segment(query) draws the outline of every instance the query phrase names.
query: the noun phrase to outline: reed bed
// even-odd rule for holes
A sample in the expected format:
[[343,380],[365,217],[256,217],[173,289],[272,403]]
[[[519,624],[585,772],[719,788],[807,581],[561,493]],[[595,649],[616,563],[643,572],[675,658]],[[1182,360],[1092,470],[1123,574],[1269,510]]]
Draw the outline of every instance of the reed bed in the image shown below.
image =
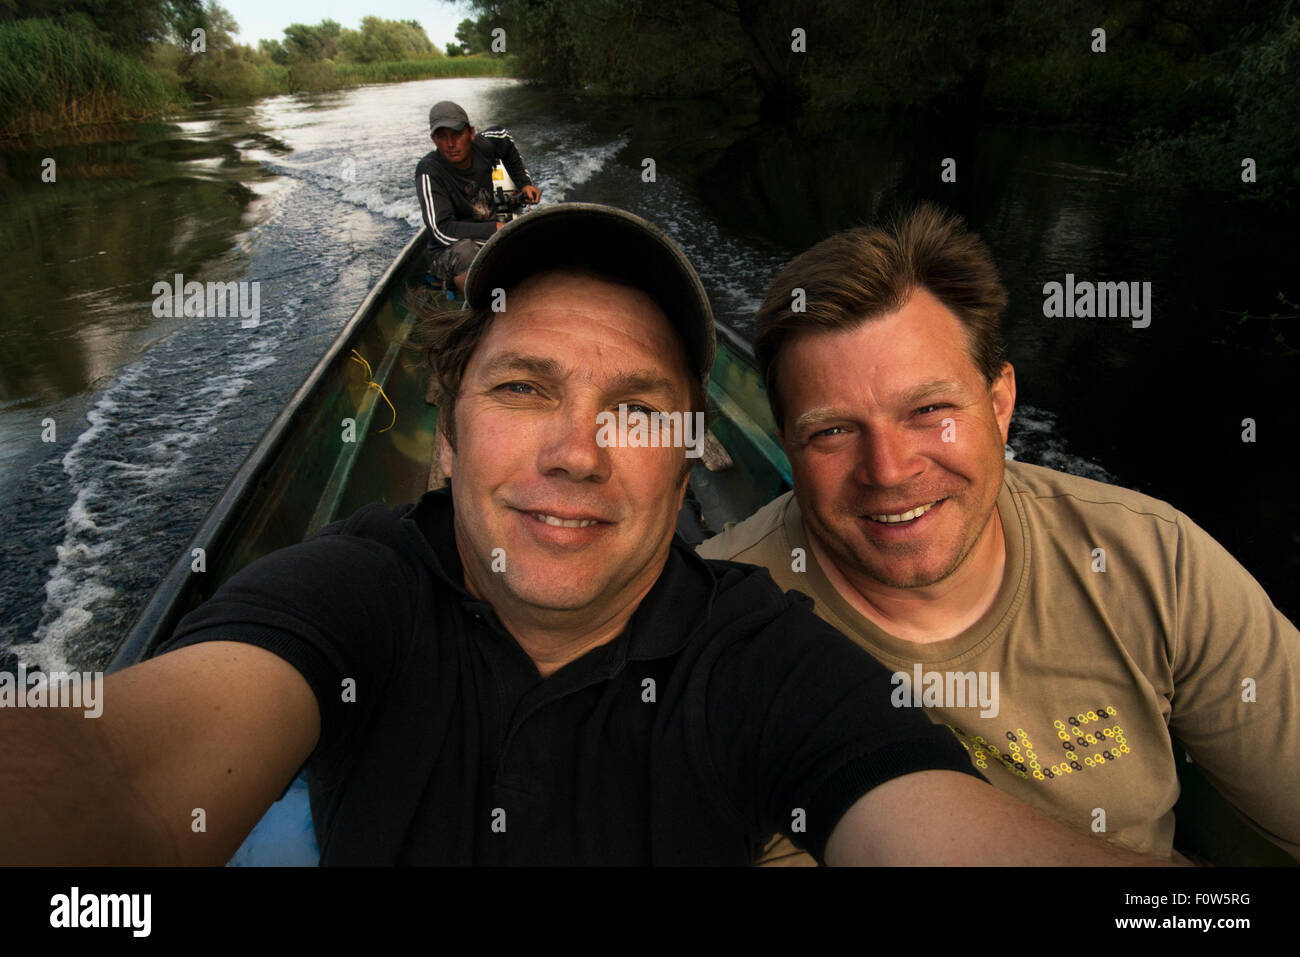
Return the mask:
[[185,97],[140,60],[118,52],[48,19],[28,19],[0,25],[0,134],[15,135],[57,127],[140,118],[184,105]]

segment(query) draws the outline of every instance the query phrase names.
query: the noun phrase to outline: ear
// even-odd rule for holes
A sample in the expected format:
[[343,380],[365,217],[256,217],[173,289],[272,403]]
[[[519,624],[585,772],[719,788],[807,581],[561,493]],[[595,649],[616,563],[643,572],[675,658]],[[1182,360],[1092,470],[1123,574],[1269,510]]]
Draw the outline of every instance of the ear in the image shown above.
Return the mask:
[[1009,435],[1009,426],[1014,408],[1016,395],[1016,387],[1014,369],[1010,362],[1005,362],[1000,373],[991,386],[991,395],[994,413],[999,426],[1004,445]]
[[443,474],[446,478],[454,479],[455,456],[456,454],[446,436],[445,430],[441,426],[441,420],[437,432],[437,453],[440,467]]

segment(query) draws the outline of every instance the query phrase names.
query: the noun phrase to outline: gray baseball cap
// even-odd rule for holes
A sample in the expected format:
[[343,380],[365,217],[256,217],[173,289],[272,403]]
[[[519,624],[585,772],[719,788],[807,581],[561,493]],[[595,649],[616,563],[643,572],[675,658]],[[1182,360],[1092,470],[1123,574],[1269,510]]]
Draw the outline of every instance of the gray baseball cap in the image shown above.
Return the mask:
[[716,337],[713,315],[705,288],[686,256],[666,234],[642,218],[618,208],[598,204],[571,202],[537,208],[520,216],[496,231],[474,258],[465,284],[466,300],[473,309],[489,309],[495,288],[509,289],[531,275],[551,269],[586,268],[646,292],[662,308],[684,344],[694,372],[707,384],[715,357]]
[[464,109],[452,101],[440,101],[432,106],[429,113],[429,122],[431,134],[441,127],[448,127],[458,132],[469,125],[469,119]]

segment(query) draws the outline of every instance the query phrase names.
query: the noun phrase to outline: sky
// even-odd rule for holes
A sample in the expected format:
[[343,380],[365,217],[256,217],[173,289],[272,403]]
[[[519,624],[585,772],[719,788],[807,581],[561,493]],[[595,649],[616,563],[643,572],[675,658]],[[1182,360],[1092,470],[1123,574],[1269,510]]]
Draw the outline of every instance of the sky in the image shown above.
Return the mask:
[[357,29],[363,17],[373,15],[384,19],[420,21],[432,42],[440,49],[453,40],[457,25],[464,19],[473,15],[468,3],[443,0],[368,0],[360,4],[352,0],[219,0],[220,5],[231,13],[239,25],[238,41],[256,46],[259,39],[283,39],[283,28],[292,23],[316,24],[326,19],[333,19],[346,28]]

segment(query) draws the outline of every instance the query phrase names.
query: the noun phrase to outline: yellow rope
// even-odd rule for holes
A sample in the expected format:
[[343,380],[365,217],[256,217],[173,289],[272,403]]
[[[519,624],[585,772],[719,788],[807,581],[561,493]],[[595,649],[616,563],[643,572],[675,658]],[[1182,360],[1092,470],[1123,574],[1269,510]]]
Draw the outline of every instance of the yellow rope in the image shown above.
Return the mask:
[[370,364],[360,354],[357,350],[353,349],[351,351],[353,358],[364,366],[367,379],[368,379],[367,386],[378,390],[380,396],[389,406],[392,413],[392,421],[388,427],[379,430],[379,433],[390,430],[395,424],[396,420],[396,409],[386,395],[382,387],[373,380],[373,374]]

